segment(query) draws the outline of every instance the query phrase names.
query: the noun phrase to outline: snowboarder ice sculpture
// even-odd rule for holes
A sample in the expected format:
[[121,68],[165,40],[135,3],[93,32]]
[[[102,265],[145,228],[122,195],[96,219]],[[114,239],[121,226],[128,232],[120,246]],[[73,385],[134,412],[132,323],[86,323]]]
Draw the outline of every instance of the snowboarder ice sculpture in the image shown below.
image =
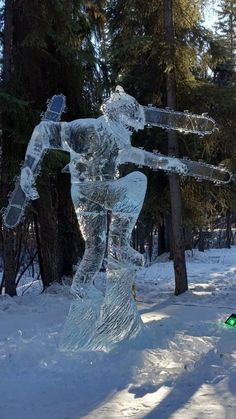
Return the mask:
[[[188,175],[210,180],[220,184],[230,182],[231,175],[226,169],[188,160],[156,154],[131,146],[131,136],[133,131],[143,129],[145,125],[156,126],[204,135],[214,131],[214,122],[211,118],[152,107],[141,106],[133,97],[125,93],[122,87],[117,86],[116,90],[102,105],[103,116],[96,119],[80,119],[69,122],[42,121],[34,130],[26,151],[25,161],[21,169],[20,187],[28,201],[39,198],[35,186],[35,176],[45,151],[49,149],[58,149],[70,153],[70,162],[67,168],[71,176],[71,194],[80,227],[85,243],[85,250],[83,258],[74,276],[71,291],[74,296],[62,335],[60,348],[65,351],[88,350],[109,350],[119,341],[136,336],[142,327],[142,322],[132,295],[131,289],[137,269],[143,265],[143,256],[130,246],[131,235],[144,201],[147,181],[145,175],[137,170],[119,179],[118,165],[131,163],[182,175]],[[106,249],[107,217],[108,209],[111,213],[111,221],[109,227],[107,277],[105,296],[94,286],[95,278],[101,267]],[[5,214],[4,222],[7,228],[13,228],[19,221],[10,225]],[[18,206],[18,221],[22,218],[25,209]]]

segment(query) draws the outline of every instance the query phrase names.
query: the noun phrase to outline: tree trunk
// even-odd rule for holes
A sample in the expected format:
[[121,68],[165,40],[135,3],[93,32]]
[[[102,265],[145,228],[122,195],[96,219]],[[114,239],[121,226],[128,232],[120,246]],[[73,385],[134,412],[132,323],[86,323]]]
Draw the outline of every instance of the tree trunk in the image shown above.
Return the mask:
[[57,214],[58,202],[57,192],[55,184],[55,175],[51,176],[44,174],[42,182],[39,187],[39,193],[40,197],[38,201],[35,201],[35,207],[37,211],[37,216],[39,227],[40,252],[42,260],[41,265],[43,268],[43,272],[41,272],[42,281],[43,281],[44,288],[48,287],[52,282],[61,280],[61,254],[59,244],[59,235]]
[[69,174],[62,173],[58,173],[57,175],[58,209],[57,213],[58,219],[58,224],[59,244],[61,255],[61,275],[71,276],[73,272],[73,267],[83,255],[84,251],[84,241],[80,232],[80,231],[76,215],[72,201],[70,192],[71,186],[71,180]]
[[165,251],[170,253],[170,259],[173,259],[173,238],[172,223],[172,219],[170,215],[166,215],[164,219],[165,227]]
[[204,252],[205,248],[205,235],[203,230],[201,229],[203,228],[200,228],[199,233],[199,237],[198,250],[202,252]]
[[231,239],[232,235],[231,226],[231,213],[229,209],[226,212],[226,237],[225,244],[226,248],[230,248],[231,246]]
[[164,217],[163,217],[161,222],[158,223],[158,257],[166,251],[165,234],[165,228]]
[[153,249],[153,225],[152,228],[149,234],[148,238],[148,242],[149,256],[150,262],[152,261]]
[[[18,240],[19,229],[14,230],[16,231],[6,230],[3,226],[3,249],[4,275],[3,286],[5,286],[5,292],[11,296],[16,296],[16,291],[17,260],[15,251]],[[12,138],[9,138],[6,127],[7,116],[1,115],[1,126],[2,130],[1,143],[2,152],[1,159],[2,159],[1,166],[1,191],[0,204],[3,208],[7,203],[7,197],[11,187],[15,169],[12,165],[11,161],[15,151]],[[10,79],[11,73],[13,34],[13,4],[12,0],[5,0],[4,15],[4,32],[3,55],[3,85],[6,87]]]
[[4,13],[4,40],[3,61],[3,80],[6,84],[9,80],[11,72],[12,54],[13,32],[13,1],[11,0],[5,0]]
[[[184,292],[188,289],[187,275],[185,259],[184,239],[183,234],[182,211],[182,203],[179,176],[175,174],[171,174],[169,179],[170,189],[171,208],[172,218],[173,242],[173,253],[175,277],[175,295],[178,295]],[[169,57],[167,60],[166,84],[167,102],[167,106],[173,109],[176,109],[176,80],[174,68],[174,34],[173,15],[172,0],[164,0],[164,20],[165,40],[169,48]],[[168,131],[168,151],[169,155],[178,156],[178,139],[175,131]]]
[[139,224],[138,222],[139,234],[139,245],[138,249],[141,254],[143,254],[145,250],[144,248],[145,242],[145,236],[144,225],[140,222]]
[[184,238],[185,246],[185,250],[192,250],[193,246],[192,228],[191,226],[190,226],[185,226],[184,231]]
[[[41,243],[40,234],[40,229],[37,215],[34,211],[33,213],[33,219],[35,236],[37,249],[38,254],[39,272],[40,270],[41,279],[43,284],[46,284],[46,279],[43,266],[43,260]],[[45,285],[44,286],[45,288]]]
[[11,296],[15,296],[17,294],[16,291],[16,259],[14,249],[14,243],[15,239],[13,230],[7,231],[5,228],[3,232],[4,242],[3,248],[4,270],[4,282],[3,286],[5,286],[5,293]]

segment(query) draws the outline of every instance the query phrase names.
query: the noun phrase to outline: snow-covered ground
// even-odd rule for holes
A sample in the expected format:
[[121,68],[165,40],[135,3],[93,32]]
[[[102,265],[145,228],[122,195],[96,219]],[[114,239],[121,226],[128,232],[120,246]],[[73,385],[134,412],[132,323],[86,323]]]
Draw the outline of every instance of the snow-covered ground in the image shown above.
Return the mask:
[[67,287],[53,286],[44,294],[29,293],[12,299],[6,296],[0,296],[0,419],[103,419],[126,418],[167,419],[236,419],[236,328],[227,328],[224,324],[225,319],[236,310],[236,248],[229,249],[210,250],[204,253],[196,252],[187,254],[187,263],[190,291],[176,298],[173,294],[174,287],[172,262],[163,257],[155,264],[140,271],[137,280],[137,298],[139,307],[145,326],[141,335],[135,339],[121,344],[109,353],[97,352],[81,352],[71,355],[66,355],[58,351],[58,342],[71,300]]

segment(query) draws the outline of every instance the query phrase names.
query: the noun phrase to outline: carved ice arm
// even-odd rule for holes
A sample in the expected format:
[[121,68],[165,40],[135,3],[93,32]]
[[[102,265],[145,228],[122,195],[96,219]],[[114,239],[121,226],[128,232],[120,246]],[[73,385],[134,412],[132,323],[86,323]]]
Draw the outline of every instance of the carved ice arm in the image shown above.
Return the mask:
[[188,159],[178,158],[163,155],[159,154],[155,154],[133,147],[121,151],[118,160],[119,164],[129,163],[134,163],[140,166],[147,166],[153,169],[159,169],[164,170],[168,172],[177,173],[181,175],[187,175],[195,178],[200,181],[203,180],[207,180],[216,183],[217,185],[221,185],[228,184],[231,180],[233,178],[233,174],[226,168],[220,166],[216,166],[202,162],[198,161],[192,161]]
[[59,123],[47,121],[44,121],[35,127],[27,148],[24,162],[21,171],[20,179],[20,183],[21,187],[25,194],[27,198],[33,200],[38,198],[38,194],[34,186],[36,178],[39,173],[41,166],[40,164],[45,154],[48,149],[63,149],[63,143],[65,139],[68,134],[68,124],[64,123]]
[[122,150],[119,155],[118,160],[118,164],[132,163],[136,164],[140,166],[147,166],[154,170],[158,169],[181,174],[186,174],[188,170],[186,165],[177,158],[149,152],[135,147],[130,147],[130,148]]

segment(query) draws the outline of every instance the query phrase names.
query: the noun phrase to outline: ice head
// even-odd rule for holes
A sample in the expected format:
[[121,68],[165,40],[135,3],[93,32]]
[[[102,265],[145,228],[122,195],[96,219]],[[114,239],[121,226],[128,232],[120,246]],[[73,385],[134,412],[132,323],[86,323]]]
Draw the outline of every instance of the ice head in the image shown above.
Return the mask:
[[137,131],[144,128],[145,118],[143,108],[137,101],[136,99],[129,95],[125,93],[124,89],[120,86],[117,86],[114,93],[103,103],[101,109],[105,117],[109,120],[123,126],[130,131]]

